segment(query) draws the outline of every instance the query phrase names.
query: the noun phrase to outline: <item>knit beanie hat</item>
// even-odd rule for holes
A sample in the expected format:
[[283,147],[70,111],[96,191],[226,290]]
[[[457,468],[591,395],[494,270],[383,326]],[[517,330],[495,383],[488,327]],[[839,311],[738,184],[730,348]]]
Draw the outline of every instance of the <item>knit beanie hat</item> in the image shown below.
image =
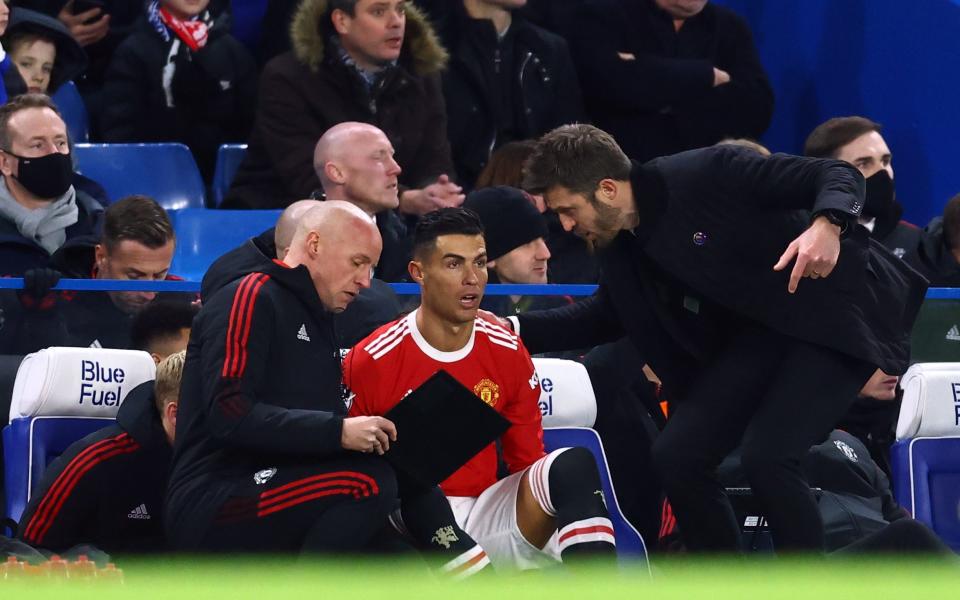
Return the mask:
[[520,189],[506,186],[496,186],[473,191],[467,197],[463,206],[477,213],[484,228],[487,255],[490,260],[495,260],[516,248],[541,237],[546,237],[548,232],[546,221],[533,204]]

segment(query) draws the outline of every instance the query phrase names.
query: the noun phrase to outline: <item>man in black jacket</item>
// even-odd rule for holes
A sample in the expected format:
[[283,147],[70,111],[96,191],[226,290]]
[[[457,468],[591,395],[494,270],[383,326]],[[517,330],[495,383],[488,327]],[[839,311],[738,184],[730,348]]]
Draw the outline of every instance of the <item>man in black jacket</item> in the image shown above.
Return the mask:
[[528,21],[516,11],[526,5],[526,0],[455,0],[435,3],[431,10],[441,36],[451,55],[450,65],[443,75],[443,87],[448,119],[448,135],[459,180],[468,186],[473,186],[493,150],[510,141],[535,138],[557,126],[583,120],[582,99],[573,60],[564,39]]
[[923,230],[917,244],[908,250],[903,259],[929,279],[932,286],[939,287],[960,287],[960,193],[949,200],[940,216],[933,218]]
[[[167,530],[173,545],[184,550],[303,552],[356,552],[366,547],[397,506],[398,484],[393,469],[381,457],[398,435],[392,422],[381,417],[346,417],[348,402],[341,384],[340,349],[330,316],[342,312],[370,284],[371,272],[381,253],[380,235],[365,213],[350,203],[329,200],[303,214],[285,259],[267,262],[258,270],[213,292],[194,322],[184,376],[173,465],[166,506]],[[402,516],[415,539],[439,549],[455,553],[454,564],[476,544],[458,528],[442,495],[435,489],[405,495]],[[449,526],[457,534],[451,539],[438,533]]]
[[176,422],[178,399],[185,353],[181,351],[164,359],[157,367],[156,381],[146,382],[130,391],[117,413],[117,423],[89,435],[72,445],[50,465],[22,517],[17,537],[34,546],[61,552],[79,544],[91,544],[109,553],[158,551],[164,549],[163,504]]
[[726,145],[687,152],[634,166],[609,135],[587,124],[561,127],[543,137],[526,165],[525,188],[544,197],[563,225],[602,249],[603,276],[598,294],[574,306],[511,317],[531,353],[590,345],[627,335],[662,381],[664,394],[671,400],[671,416],[653,449],[654,460],[690,548],[701,550],[736,550],[740,533],[731,508],[714,474],[717,463],[742,441],[744,470],[770,521],[777,548],[787,550],[823,550],[823,527],[815,502],[797,464],[804,451],[830,429],[877,367],[893,373],[905,371],[908,358],[908,333],[924,296],[925,280],[851,226],[863,206],[863,181],[856,169],[842,162],[775,155],[765,158],[752,151]]
[[641,161],[715,143],[724,138],[759,138],[768,127],[773,113],[774,96],[746,22],[729,8],[702,0],[592,0],[581,3],[568,37],[582,87],[588,115],[594,123],[612,134],[630,158]]

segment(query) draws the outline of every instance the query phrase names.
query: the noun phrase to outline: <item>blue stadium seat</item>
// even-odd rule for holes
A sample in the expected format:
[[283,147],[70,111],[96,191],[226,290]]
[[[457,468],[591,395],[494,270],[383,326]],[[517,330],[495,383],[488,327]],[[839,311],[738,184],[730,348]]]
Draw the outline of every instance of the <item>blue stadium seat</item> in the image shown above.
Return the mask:
[[224,144],[219,147],[216,162],[211,189],[212,195],[213,207],[219,207],[223,200],[242,161],[247,149],[247,144]]
[[185,145],[176,143],[144,144],[126,144],[76,144],[74,151],[76,155],[78,172],[100,183],[106,190],[111,203],[131,194],[143,194],[152,197],[168,211],[192,207],[201,208],[205,206],[204,183],[192,154]]
[[[91,348],[52,347],[28,355],[20,362],[11,396],[9,425],[2,432],[4,456],[5,516],[18,521],[48,465],[74,442],[94,431],[112,424],[119,406],[129,391],[138,385],[153,380],[156,366],[148,353],[139,351]],[[101,377],[101,373],[111,373],[111,377]]]
[[891,465],[894,472],[893,486],[898,503],[910,511],[914,518],[926,524],[941,537],[943,541],[955,551],[960,552],[960,437],[942,437],[934,438],[920,437],[895,443],[891,450]]
[[177,238],[177,244],[170,272],[189,281],[200,281],[210,264],[223,254],[241,244],[247,239],[261,233],[274,225],[282,210],[219,210],[190,208],[171,213]]
[[71,80],[58,87],[60,88],[50,97],[58,108],[66,124],[72,143],[80,143],[87,142],[89,138],[89,121],[87,109],[81,96],[76,86]]
[[95,431],[113,424],[115,420],[111,418],[85,417],[64,417],[43,416],[13,419],[3,430],[5,491],[6,495],[5,515],[15,521],[19,520],[31,496],[48,465],[67,449],[74,442]]
[[641,561],[647,563],[648,559],[647,550],[642,536],[626,519],[621,512],[613,486],[602,443],[596,431],[586,427],[559,427],[544,429],[544,445],[547,452],[566,447],[585,447],[594,455],[600,474],[604,497],[615,532],[618,557],[621,563]]
[[896,431],[897,441],[891,449],[892,486],[898,502],[918,520],[925,523],[956,551],[960,551],[960,362],[914,363],[902,378],[901,385],[904,391]]

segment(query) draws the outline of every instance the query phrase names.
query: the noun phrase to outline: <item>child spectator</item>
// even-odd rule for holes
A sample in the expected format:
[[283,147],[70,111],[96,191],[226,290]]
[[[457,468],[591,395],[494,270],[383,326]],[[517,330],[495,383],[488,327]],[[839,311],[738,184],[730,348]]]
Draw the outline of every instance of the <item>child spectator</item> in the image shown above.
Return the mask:
[[86,54],[70,34],[68,29],[58,20],[39,12],[19,7],[15,7],[11,12],[9,22],[3,37],[3,45],[25,84],[25,92],[52,95],[62,84],[79,76],[87,66]]
[[191,148],[204,176],[209,179],[213,171],[217,149],[221,143],[245,141],[252,123],[256,90],[256,66],[248,51],[229,34],[228,15],[222,15],[214,20],[207,8],[210,0],[154,0],[147,6],[147,16],[117,50],[106,75],[104,91],[111,103],[103,109],[102,138],[108,142],[182,142]]

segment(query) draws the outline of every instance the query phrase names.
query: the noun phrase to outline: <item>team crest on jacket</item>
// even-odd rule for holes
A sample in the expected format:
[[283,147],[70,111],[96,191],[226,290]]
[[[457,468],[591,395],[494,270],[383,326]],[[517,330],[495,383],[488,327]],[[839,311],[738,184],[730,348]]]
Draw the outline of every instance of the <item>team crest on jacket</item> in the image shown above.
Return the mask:
[[834,444],[846,457],[853,462],[858,462],[858,457],[854,449],[850,446],[844,442],[840,440],[834,440]]
[[486,403],[492,407],[496,405],[499,399],[499,386],[494,382],[487,378],[483,378],[473,388],[474,393]]
[[277,473],[277,467],[271,467],[273,468],[264,469],[254,474],[254,480],[255,484],[259,485],[263,485],[268,481]]

